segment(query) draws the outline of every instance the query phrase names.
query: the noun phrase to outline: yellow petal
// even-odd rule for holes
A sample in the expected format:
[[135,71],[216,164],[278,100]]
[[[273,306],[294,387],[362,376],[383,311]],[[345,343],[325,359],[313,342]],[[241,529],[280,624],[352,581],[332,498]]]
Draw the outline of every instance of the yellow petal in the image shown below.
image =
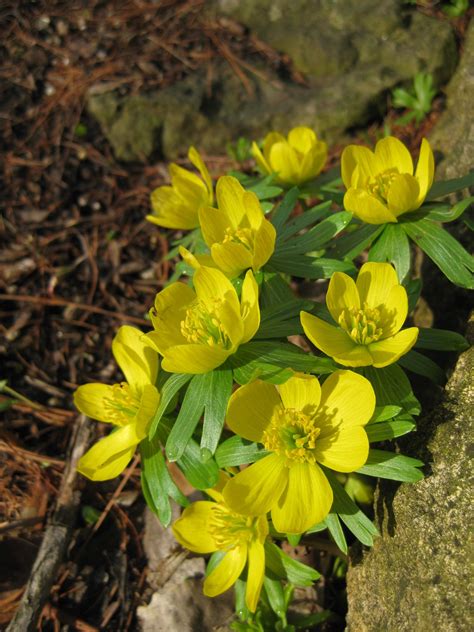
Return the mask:
[[175,189],[170,186],[163,186],[154,190],[151,195],[151,203],[153,214],[146,216],[146,219],[154,224],[168,228],[183,229],[193,229],[200,225],[196,205],[191,204],[178,195]]
[[257,442],[261,440],[263,432],[268,425],[276,409],[281,406],[281,401],[275,386],[269,383],[258,380],[240,387],[233,393],[229,401],[226,419],[226,423],[233,432],[246,439]]
[[364,377],[351,371],[339,370],[329,376],[322,385],[322,390],[320,406],[320,412],[315,423],[321,430],[321,439],[343,429],[356,426],[363,426],[369,421],[373,414],[375,406],[375,394],[371,383]]
[[336,323],[339,323],[339,317],[345,308],[354,308],[359,309],[360,305],[359,294],[354,280],[346,274],[341,272],[335,272],[331,277],[326,297],[326,303],[330,313]]
[[285,489],[288,477],[288,470],[285,466],[285,459],[274,453],[256,462],[239,473],[228,482],[223,491],[224,498],[228,506],[237,513],[256,516],[265,514],[274,506]]
[[369,351],[373,359],[373,366],[377,368],[382,368],[397,361],[400,357],[408,352],[412,348],[416,341],[418,336],[418,327],[412,327],[400,331],[392,337],[377,341],[368,346]]
[[155,331],[147,333],[147,338],[151,341],[154,347],[162,354],[168,347],[185,343],[186,341],[181,332],[181,321],[185,319],[186,315],[186,311],[190,304],[196,300],[196,294],[193,289],[184,283],[177,282],[170,285],[156,295],[155,299],[154,306],[150,311],[150,318]]
[[[347,189],[358,186],[364,186],[369,178],[373,178],[378,174],[376,162],[374,153],[370,149],[366,147],[355,145],[349,145],[343,150],[341,158],[341,173],[344,184]],[[356,166],[358,176],[361,180],[355,179]],[[350,210],[346,205],[346,210]]]
[[104,422],[111,423],[110,419],[110,415],[107,411],[106,400],[113,399],[113,387],[100,383],[89,383],[78,387],[74,393],[74,404],[78,410],[87,416],[93,419]]
[[298,373],[285,382],[277,387],[284,407],[301,411],[310,416],[314,415],[319,405],[321,394],[321,388],[319,382],[315,376]]
[[303,328],[306,335],[316,347],[341,364],[352,367],[365,366],[372,364],[372,359],[365,346],[356,344],[344,330],[329,324],[321,319],[306,312],[301,312],[300,317]]
[[332,489],[325,475],[317,464],[303,463],[297,463],[290,468],[287,486],[277,505],[272,508],[272,520],[277,531],[284,533],[301,533],[325,519],[331,508],[333,500]]
[[398,332],[405,322],[408,312],[408,299],[406,290],[402,285],[398,285],[392,287],[381,308],[381,318],[380,325],[383,331],[383,338],[391,336]]
[[169,169],[172,185],[179,196],[191,206],[194,206],[196,214],[200,205],[208,202],[208,192],[207,187],[198,175],[174,163],[170,163]]
[[301,126],[294,128],[289,132],[288,137],[288,142],[290,145],[292,147],[302,154],[308,153],[317,141],[317,137],[314,131],[310,128]]
[[302,182],[309,180],[319,174],[323,167],[327,159],[327,144],[323,142],[317,142],[316,145],[311,148],[309,152],[304,155],[300,168],[300,177]]
[[151,421],[154,416],[160,401],[160,395],[156,387],[150,384],[146,384],[143,389],[139,407],[136,415],[133,421],[135,425],[137,437],[138,437],[140,441],[145,438],[148,433],[149,426]]
[[274,144],[282,142],[287,143],[286,138],[281,134],[277,132],[271,132],[266,135],[263,144],[263,153],[267,161],[269,161],[270,166],[272,167],[271,172],[275,170],[274,169],[269,160],[271,149]]
[[399,173],[403,173],[413,175],[413,162],[410,153],[404,144],[394,136],[390,136],[378,141],[375,148],[375,156],[380,172],[390,169],[397,168]]
[[245,216],[244,214],[242,225],[246,225],[248,224],[253,231],[258,229],[264,220],[264,214],[258,198],[254,192],[250,191],[244,191],[242,198],[242,203],[245,210]]
[[240,306],[236,291],[230,281],[222,271],[202,266],[195,272],[193,279],[197,297],[213,311],[215,307],[215,299],[221,299],[228,303],[234,310],[237,315],[240,311]]
[[296,152],[286,141],[279,143],[275,143],[270,150],[270,163],[273,169],[278,175],[278,179],[289,184],[298,184],[299,182],[300,166]]
[[146,384],[154,384],[157,376],[159,363],[157,353],[149,345],[146,341],[145,334],[135,327],[129,326],[121,326],[118,331],[112,342],[112,349],[114,356],[126,379],[129,385],[140,391],[141,391]]
[[415,208],[418,208],[423,202],[433,182],[435,167],[433,153],[429,143],[424,137],[421,144],[420,153],[415,174],[415,176],[419,184],[419,196]]
[[363,427],[358,426],[343,429],[334,433],[318,439],[315,450],[315,455],[318,462],[338,472],[351,472],[356,470],[363,466],[367,460],[369,449],[369,443],[367,435]]
[[212,258],[209,254],[194,254],[192,253],[182,246],[179,246],[179,253],[182,258],[187,264],[195,269],[199,268],[201,266],[212,267],[216,267],[216,265]]
[[193,344],[187,344],[183,345],[178,345],[167,348],[163,353],[163,358],[162,365],[163,369],[171,373],[177,373],[200,374],[206,373],[221,365],[229,356],[232,352],[216,346],[212,347],[207,345]]
[[234,278],[238,276],[244,271],[252,267],[253,261],[252,253],[242,244],[233,242],[216,243],[211,246],[211,255],[216,266],[230,278]]
[[265,554],[264,547],[262,543],[252,539],[249,544],[248,551],[248,567],[246,593],[246,604],[251,613],[256,611],[263,583],[265,571]]
[[376,225],[380,224],[397,222],[396,216],[383,204],[376,198],[371,195],[364,189],[359,189],[351,188],[344,194],[344,206],[346,210],[352,212],[361,220],[367,223]]
[[242,319],[240,316],[240,306],[237,301],[238,308],[236,311],[234,301],[230,301],[226,300],[216,307],[215,313],[223,329],[227,334],[231,342],[230,352],[233,353],[242,341],[244,334],[244,324]]
[[191,145],[188,152],[188,157],[191,163],[197,168],[200,173],[203,180],[208,190],[209,202],[211,205],[213,201],[213,191],[212,180],[209,173],[208,169],[198,151]]
[[239,181],[234,176],[223,176],[218,179],[216,187],[216,193],[219,210],[228,218],[228,225],[235,229],[238,227],[242,219],[245,214],[245,210],[242,199],[245,191]]
[[215,243],[223,242],[226,235],[226,231],[230,225],[227,215],[220,210],[214,208],[209,206],[202,206],[199,210],[199,220],[203,237],[207,245],[210,247]]
[[244,569],[247,558],[247,543],[242,543],[228,551],[218,565],[204,581],[203,591],[206,596],[211,597],[217,596],[230,588],[237,580]]
[[210,534],[209,528],[212,521],[216,503],[208,501],[198,501],[185,508],[179,519],[174,522],[172,526],[173,535],[182,546],[196,553],[203,554],[211,553],[217,550],[214,539]]
[[256,333],[260,325],[260,312],[258,300],[259,293],[258,286],[252,271],[248,270],[246,274],[242,286],[240,305],[240,311],[244,329],[241,343],[248,342]]
[[275,249],[276,233],[275,227],[266,219],[264,219],[255,234],[254,251],[253,265],[252,266],[254,272],[258,271],[263,265],[265,265],[272,255]]
[[251,151],[252,155],[256,161],[258,166],[261,168],[264,173],[270,174],[272,173],[272,169],[259,148],[256,142],[252,143]]
[[140,440],[136,433],[136,429],[134,424],[129,424],[114,431],[94,445],[78,462],[77,470],[82,474],[92,480],[97,481],[108,480],[117,476],[125,469],[131,459]]
[[387,201],[389,209],[394,215],[398,216],[408,211],[415,209],[419,195],[419,185],[417,180],[414,176],[407,174],[400,174],[395,176],[390,185],[387,196]]
[[387,300],[393,287],[398,286],[399,284],[397,273],[392,265],[388,263],[368,262],[363,265],[360,270],[356,281],[356,285],[359,293],[361,304],[367,303],[368,307],[374,309],[383,307]]

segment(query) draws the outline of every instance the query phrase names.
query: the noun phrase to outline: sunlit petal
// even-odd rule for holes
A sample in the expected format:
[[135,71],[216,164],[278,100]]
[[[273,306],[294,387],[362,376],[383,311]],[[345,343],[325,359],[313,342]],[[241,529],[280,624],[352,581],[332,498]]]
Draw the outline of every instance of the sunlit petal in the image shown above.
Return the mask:
[[369,449],[369,443],[367,435],[362,425],[361,426],[346,427],[339,431],[332,433],[320,438],[316,444],[315,455],[318,462],[334,470],[341,472],[351,472],[356,470],[363,466],[367,460]]
[[208,169],[198,151],[191,145],[188,152],[188,157],[192,164],[197,168],[200,173],[203,180],[208,190],[209,201],[212,205],[213,199],[213,191],[212,180],[209,173]]
[[203,592],[206,596],[213,597],[218,595],[229,589],[237,580],[244,569],[247,558],[247,543],[243,543],[228,551],[216,567],[208,576],[204,582]]
[[281,406],[281,401],[275,386],[267,382],[260,380],[255,381],[240,387],[233,393],[229,401],[226,419],[226,423],[233,432],[246,439],[257,442],[261,440],[263,432],[268,425],[276,409]]
[[112,386],[100,383],[90,383],[79,386],[74,393],[74,404],[79,411],[91,418],[103,422],[112,423],[110,413],[107,408],[106,401],[114,398]]
[[400,357],[408,352],[412,348],[416,341],[418,336],[418,327],[412,327],[400,331],[393,336],[373,343],[368,346],[369,351],[373,359],[373,365],[378,368],[384,367],[397,361]]
[[240,305],[240,311],[244,327],[242,343],[249,341],[256,333],[260,325],[260,310],[258,300],[258,286],[252,271],[248,270],[246,274],[242,286]]
[[381,314],[381,319],[380,324],[383,331],[383,338],[391,336],[398,332],[403,325],[407,317],[408,311],[408,299],[406,290],[402,285],[398,285],[392,287],[380,310]]
[[396,216],[380,201],[368,193],[365,189],[359,188],[349,188],[344,197],[344,206],[346,210],[352,212],[361,220],[367,223],[376,225],[380,224],[397,222]]
[[322,429],[321,438],[331,434],[336,430],[340,431],[345,428],[365,425],[372,417],[376,403],[374,390],[370,382],[364,377],[352,371],[338,370],[329,376],[322,385],[320,407],[315,423]]
[[341,314],[345,308],[354,308],[359,309],[360,305],[359,294],[354,280],[346,274],[341,272],[335,272],[331,277],[326,297],[326,304],[335,322],[338,323]]
[[255,540],[251,540],[248,549],[248,567],[246,593],[246,604],[251,613],[256,611],[263,583],[265,571],[265,552],[263,544],[260,542]]
[[129,385],[141,391],[146,384],[154,384],[157,376],[159,362],[157,353],[149,345],[146,341],[145,334],[135,327],[125,325],[120,327],[112,343],[112,352]]
[[407,174],[397,174],[394,178],[390,185],[387,196],[387,201],[389,209],[394,215],[398,216],[408,211],[415,209],[419,195],[419,184],[417,180],[414,176]]
[[318,379],[311,375],[297,373],[286,382],[278,386],[278,390],[284,407],[302,412],[310,416],[316,411],[319,405],[321,394],[321,388]]
[[185,508],[179,519],[174,522],[172,526],[173,535],[180,544],[193,552],[203,554],[211,553],[217,550],[216,544],[209,531],[209,527],[216,507],[216,503],[208,501],[198,501]]
[[162,365],[163,369],[171,373],[182,373],[199,374],[206,373],[221,365],[233,351],[231,350],[225,350],[220,347],[196,344],[183,344],[167,348],[164,354]]
[[429,143],[424,137],[421,144],[420,153],[416,169],[415,176],[419,184],[419,196],[415,208],[418,208],[423,202],[433,182],[435,167],[433,153]]
[[375,155],[378,167],[380,172],[388,170],[392,168],[397,168],[399,173],[403,173],[413,175],[413,162],[410,153],[404,144],[398,139],[392,136],[389,136],[378,141],[375,148]]
[[356,284],[360,297],[361,304],[366,303],[369,308],[374,308],[378,309],[386,303],[390,295],[392,288],[399,285],[398,276],[393,266],[388,263],[367,262],[362,266],[357,277]]

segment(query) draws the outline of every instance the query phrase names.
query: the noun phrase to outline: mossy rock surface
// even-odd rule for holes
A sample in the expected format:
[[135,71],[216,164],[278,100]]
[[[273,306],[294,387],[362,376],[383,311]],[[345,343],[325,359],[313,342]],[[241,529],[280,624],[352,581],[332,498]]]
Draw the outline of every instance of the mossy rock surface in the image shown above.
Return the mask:
[[248,91],[225,61],[216,62],[210,92],[204,69],[196,71],[174,86],[150,94],[124,97],[114,93],[89,95],[88,109],[100,123],[118,158],[125,161],[145,161],[156,155],[171,159],[184,154],[191,143],[205,150],[221,153],[226,143],[242,136],[259,137],[271,129],[286,131],[296,125],[310,125],[330,143],[340,139],[348,128],[360,126],[385,111],[387,92],[398,84],[411,81],[417,71],[432,71],[438,83],[447,81],[455,69],[457,59],[455,41],[449,22],[433,19],[416,11],[405,15],[396,0],[325,1],[271,0],[234,2],[227,1],[209,3],[208,10],[219,15],[226,14],[246,24],[250,30],[279,50],[289,54],[297,67],[307,74],[308,86],[304,87],[277,76],[270,68],[260,68],[267,80],[248,72]]

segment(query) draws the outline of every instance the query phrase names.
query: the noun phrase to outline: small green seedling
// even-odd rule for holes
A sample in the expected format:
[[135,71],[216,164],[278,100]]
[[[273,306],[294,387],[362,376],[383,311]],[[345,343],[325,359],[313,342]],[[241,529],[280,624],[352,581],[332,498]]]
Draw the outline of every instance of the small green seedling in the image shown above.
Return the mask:
[[398,123],[404,125],[408,123],[414,119],[419,124],[431,110],[433,99],[437,92],[433,85],[433,77],[431,73],[424,73],[420,72],[415,75],[413,82],[413,87],[410,91],[403,88],[395,88],[392,92],[393,104],[395,108],[405,108],[409,111],[397,120]]

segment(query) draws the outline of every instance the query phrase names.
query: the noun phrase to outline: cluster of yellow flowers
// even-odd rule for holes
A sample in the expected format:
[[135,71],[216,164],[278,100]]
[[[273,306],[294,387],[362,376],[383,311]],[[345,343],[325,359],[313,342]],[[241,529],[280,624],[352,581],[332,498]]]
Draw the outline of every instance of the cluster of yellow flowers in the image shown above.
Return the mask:
[[[126,381],[111,386],[95,382],[78,387],[73,400],[78,409],[92,418],[114,425],[117,429],[94,445],[80,460],[79,472],[97,482],[118,476],[129,463],[138,444],[146,437],[162,398],[156,385],[160,358],[162,369],[168,373],[205,374],[223,365],[244,344],[252,340],[260,327],[259,285],[255,277],[274,253],[277,231],[265,215],[256,193],[246,190],[234,176],[222,176],[217,182],[215,195],[207,166],[193,147],[188,155],[201,177],[175,164],[170,165],[171,186],[162,186],[152,193],[153,214],[146,217],[159,226],[177,229],[200,229],[209,254],[196,254],[181,248],[181,256],[194,267],[193,286],[176,281],[157,294],[149,316],[154,330],[146,334],[131,326],[122,326],[113,340],[112,351]],[[366,464],[370,444],[364,427],[373,416],[377,400],[370,380],[355,371],[338,368],[321,383],[315,375],[294,371],[288,381],[277,385],[258,378],[236,389],[228,400],[226,427],[239,436],[264,447],[264,456],[241,471],[222,472],[217,487],[206,490],[211,500],[198,501],[187,507],[172,529],[180,544],[200,554],[222,551],[225,556],[205,579],[204,592],[212,597],[232,586],[247,565],[246,605],[252,613],[257,607],[265,571],[265,543],[269,533],[268,513],[278,533],[299,534],[325,519],[333,506],[333,491],[324,468],[343,473],[354,472]],[[408,314],[407,293],[391,263],[369,262],[362,265],[356,280],[341,271],[332,274],[325,302],[333,324],[306,311],[300,311],[301,327],[314,346],[343,367],[387,367],[409,351],[417,341],[417,327],[402,329]],[[344,207],[365,223],[396,223],[401,215],[420,207],[433,181],[434,161],[428,142],[423,139],[418,165],[414,175],[411,155],[401,142],[391,136],[378,142],[374,153],[367,148],[351,145],[342,153],[342,178],[346,188]],[[298,127],[286,137],[272,131],[264,140],[262,152],[254,142],[252,153],[265,174],[275,174],[280,185],[301,185],[318,175],[327,160],[327,147],[309,128]]]

